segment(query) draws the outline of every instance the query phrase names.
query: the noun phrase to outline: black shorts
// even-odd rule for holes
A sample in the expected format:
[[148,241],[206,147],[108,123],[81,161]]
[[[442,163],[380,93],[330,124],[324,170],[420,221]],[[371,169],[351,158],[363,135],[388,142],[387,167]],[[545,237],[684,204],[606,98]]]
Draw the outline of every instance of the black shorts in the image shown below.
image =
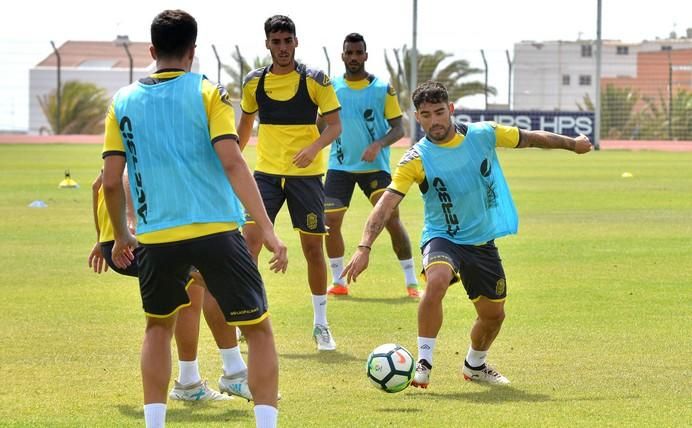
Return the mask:
[[122,269],[118,267],[113,263],[112,256],[112,250],[114,245],[114,241],[109,241],[100,243],[101,249],[102,254],[109,267],[114,271],[120,274],[128,276],[137,277],[138,275],[138,266],[137,257],[141,247],[136,248],[134,251],[135,258],[133,259],[131,264],[126,269]]
[[192,266],[196,267],[204,278],[208,289],[216,299],[228,323],[237,325],[254,324],[266,319],[268,306],[266,295],[261,277],[247,249],[244,239],[238,230],[204,236],[188,240],[161,244],[143,244],[138,255],[140,289],[145,312],[150,316],[159,317],[169,316],[181,307],[190,302],[185,288],[186,280]]
[[391,175],[385,171],[377,171],[365,173],[355,173],[338,170],[328,170],[325,182],[325,208],[327,212],[342,210],[348,208],[351,200],[356,182],[366,196],[370,201],[373,194],[381,193],[391,182]]
[[[114,245],[114,241],[109,241],[100,243],[102,254],[109,267],[114,271],[122,275],[130,276],[134,277],[138,277],[138,266],[137,257],[141,247],[136,248],[133,253],[135,257],[127,268],[128,269],[122,269],[118,267],[113,263],[112,256],[112,250]],[[199,272],[193,265],[189,272]],[[191,278],[188,272],[188,276],[187,281],[188,283]]]
[[504,300],[506,296],[506,279],[497,247],[492,240],[482,245],[462,245],[456,244],[443,238],[433,238],[424,245],[422,250],[423,256],[423,266],[424,272],[430,265],[441,263],[449,265],[455,274],[450,284],[456,283],[460,278],[470,300],[475,301],[482,296],[494,301]]
[[[324,219],[324,187],[320,176],[313,176],[299,177],[295,176],[287,177],[272,175],[255,171],[254,176],[269,217],[273,224],[285,200],[287,204],[293,227],[301,231],[312,234],[324,234],[326,230]],[[246,213],[246,222],[253,222],[250,216]]]

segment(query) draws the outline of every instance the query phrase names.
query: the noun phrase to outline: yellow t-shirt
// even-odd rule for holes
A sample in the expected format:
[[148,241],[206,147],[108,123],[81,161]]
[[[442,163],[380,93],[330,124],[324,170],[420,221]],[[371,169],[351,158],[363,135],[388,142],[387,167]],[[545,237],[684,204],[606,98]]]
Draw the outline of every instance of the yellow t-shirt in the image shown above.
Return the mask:
[[[425,179],[425,173],[422,160],[414,148],[410,148],[404,155],[397,166],[392,177],[392,182],[387,188],[404,196],[414,183],[421,185]],[[519,129],[515,127],[509,127],[493,123],[496,137],[496,147],[516,148],[519,142]],[[450,148],[456,147],[463,143],[465,136],[461,134],[457,133],[451,141],[438,146]]]
[[[258,133],[257,159],[255,170],[270,174],[289,176],[312,176],[324,174],[327,166],[327,155],[326,150],[322,150],[316,157],[311,164],[304,168],[299,168],[293,164],[293,158],[299,151],[313,143],[320,136],[316,124],[306,125],[287,125],[265,124],[260,123]],[[333,87],[329,79],[325,74],[308,70],[306,81],[310,99],[318,106],[318,110],[324,115],[339,110],[340,106]],[[295,96],[299,86],[300,74],[294,70],[289,73],[278,75],[274,74],[270,71],[266,74],[264,82],[264,90],[270,98],[279,101],[287,101]],[[244,83],[241,105],[243,112],[254,115],[259,109],[256,98],[256,92],[263,69],[258,69],[251,73]]]
[[[204,79],[202,83],[202,93],[203,101],[208,117],[210,137],[212,142],[228,138],[237,140],[234,112],[230,99],[224,88]],[[237,229],[238,225],[232,222],[225,223],[199,223],[169,228],[136,236],[138,241],[145,244],[173,242],[207,235]],[[120,154],[124,156],[125,150],[113,104],[110,105],[105,122],[105,133],[103,151],[103,157],[114,154]],[[155,81],[164,81],[172,79],[184,74],[184,71],[165,71],[152,74],[148,79],[143,79],[144,83],[155,84]]]

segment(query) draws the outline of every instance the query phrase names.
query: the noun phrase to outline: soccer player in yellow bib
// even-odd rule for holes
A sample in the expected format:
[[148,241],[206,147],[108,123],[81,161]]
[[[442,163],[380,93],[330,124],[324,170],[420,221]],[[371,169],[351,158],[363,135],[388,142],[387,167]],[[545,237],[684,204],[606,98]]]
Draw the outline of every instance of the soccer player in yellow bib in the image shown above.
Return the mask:
[[[227,97],[218,97],[210,103],[205,100],[205,77],[190,70],[195,55],[197,24],[192,16],[182,10],[165,10],[156,16],[151,25],[151,56],[156,61],[157,73],[118,90],[105,123],[103,188],[114,235],[112,258],[117,267],[124,269],[133,263],[135,247],[140,249],[137,256],[140,290],[146,321],[141,357],[145,420],[147,427],[164,427],[166,414],[167,390],[171,372],[170,346],[178,311],[190,302],[185,286],[191,266],[197,268],[222,311],[229,329],[240,328],[248,343],[248,383],[253,397],[256,423],[258,427],[275,427],[278,414],[278,362],[263,280],[238,229],[244,220],[243,206],[252,215],[261,234],[261,240],[274,257],[268,261],[273,272],[285,272],[287,264],[286,247],[276,235],[252,176],[239,148],[232,111]],[[125,198],[122,177],[126,161],[137,224],[137,239],[128,230],[125,219]]]
[[[294,56],[298,41],[293,21],[286,16],[276,15],[267,19],[264,25],[266,39],[265,44],[272,56],[272,65],[249,72],[243,84],[242,113],[238,130],[242,149],[247,143],[251,134],[255,116],[259,116],[257,159],[254,175],[269,217],[273,223],[282,205],[287,203],[293,226],[299,232],[302,249],[307,263],[308,283],[312,294],[313,312],[313,335],[319,351],[332,351],[337,348],[327,321],[327,271],[323,243],[326,231],[324,217],[324,192],[322,177],[326,170],[326,153],[322,149],[329,145],[341,132],[339,113],[340,105],[328,76],[321,71],[296,63]],[[262,244],[258,228],[254,226],[252,218],[248,217],[243,232],[253,257],[257,260]],[[318,111],[326,124],[321,134],[316,125]]]

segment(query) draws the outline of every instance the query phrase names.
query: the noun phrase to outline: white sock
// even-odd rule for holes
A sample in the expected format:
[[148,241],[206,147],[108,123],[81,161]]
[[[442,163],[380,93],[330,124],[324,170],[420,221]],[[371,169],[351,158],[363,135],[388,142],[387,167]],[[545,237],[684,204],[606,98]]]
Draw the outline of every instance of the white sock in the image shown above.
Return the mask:
[[277,426],[278,412],[277,408],[267,405],[256,405],[254,408],[256,423],[256,428],[274,428]]
[[433,363],[433,352],[435,346],[436,338],[428,338],[419,336],[417,339],[418,345],[418,360],[425,359],[432,367]]
[[343,271],[343,256],[341,257],[333,258],[329,258],[329,263],[333,278],[332,283],[337,284],[344,286],[346,285],[344,278],[340,278],[340,276]]
[[416,274],[415,269],[414,258],[404,260],[399,260],[400,264],[405,275],[405,281],[407,286],[417,285],[418,283]]
[[318,324],[326,326],[328,325],[327,318],[327,294],[323,295],[312,295],[313,308],[314,314],[314,324],[317,325]]
[[151,403],[144,405],[144,409],[145,425],[148,428],[162,428],[165,426],[166,408],[166,404],[162,403]]
[[485,364],[487,355],[487,351],[476,351],[470,346],[466,357],[466,361],[470,366],[475,368],[483,366]]
[[247,367],[241,355],[239,346],[232,347],[234,348],[219,349],[223,364],[223,370],[225,375],[229,375],[237,373],[247,369]]
[[183,385],[187,385],[201,381],[201,377],[199,371],[199,367],[196,359],[192,361],[179,361],[179,377],[178,382]]

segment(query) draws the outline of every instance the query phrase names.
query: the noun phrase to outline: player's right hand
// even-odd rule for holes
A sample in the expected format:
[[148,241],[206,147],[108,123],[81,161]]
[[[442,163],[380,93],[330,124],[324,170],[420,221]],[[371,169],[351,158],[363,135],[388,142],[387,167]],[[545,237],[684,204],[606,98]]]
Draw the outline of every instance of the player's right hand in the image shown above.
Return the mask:
[[356,251],[349,262],[344,269],[340,277],[347,279],[347,283],[356,282],[357,278],[361,273],[367,269],[369,262],[369,257],[370,249],[359,247]]
[[278,237],[272,229],[264,235],[264,245],[273,255],[269,262],[271,270],[276,273],[280,272],[285,274],[288,262],[287,253],[287,247]]
[[587,153],[591,151],[593,146],[588,137],[582,134],[574,139],[575,143],[573,151],[578,154],[582,154]]
[[103,256],[100,243],[96,242],[89,255],[88,260],[88,266],[93,269],[95,273],[108,272],[108,265]]

